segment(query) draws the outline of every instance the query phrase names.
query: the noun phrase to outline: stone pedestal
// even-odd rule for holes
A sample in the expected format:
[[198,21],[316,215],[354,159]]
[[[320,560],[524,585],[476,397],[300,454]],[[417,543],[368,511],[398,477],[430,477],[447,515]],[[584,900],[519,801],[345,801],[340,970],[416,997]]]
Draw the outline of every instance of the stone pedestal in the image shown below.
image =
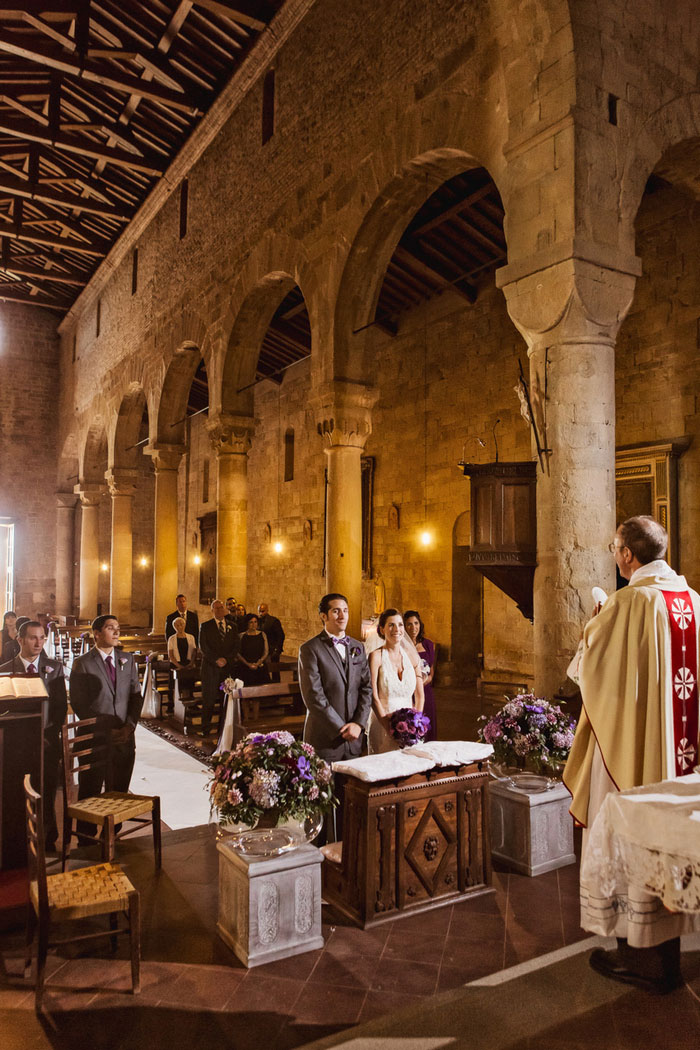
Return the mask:
[[279,856],[263,859],[244,857],[235,852],[228,842],[218,842],[219,860],[219,901],[217,930],[224,941],[248,968],[323,947],[324,943],[321,931],[321,864],[324,857],[316,847],[305,845]]
[[534,876],[575,862],[573,839],[573,820],[569,812],[571,796],[562,783],[557,785],[551,790],[537,794],[528,794],[493,779],[489,785],[491,841],[492,856],[509,864],[521,873]]

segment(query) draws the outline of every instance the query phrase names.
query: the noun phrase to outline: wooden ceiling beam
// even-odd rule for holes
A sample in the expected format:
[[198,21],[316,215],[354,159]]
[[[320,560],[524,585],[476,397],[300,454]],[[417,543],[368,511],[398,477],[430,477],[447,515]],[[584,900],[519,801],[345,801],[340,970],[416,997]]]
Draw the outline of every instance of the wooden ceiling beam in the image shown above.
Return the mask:
[[257,0],[193,0],[196,6],[242,24],[259,31],[265,28],[274,15],[274,10],[266,4]]
[[62,151],[99,160],[121,167],[130,168],[148,175],[159,176],[163,173],[165,166],[164,160],[134,154],[105,145],[91,142],[87,139],[81,139],[58,132],[55,136],[51,134],[50,129],[43,131],[40,126],[24,121],[11,122],[0,115],[0,134],[10,135],[24,141],[35,142]]
[[442,212],[415,229],[410,229],[411,237],[421,237],[436,227],[441,225],[490,193],[495,189],[495,185],[489,180],[485,185],[474,191],[466,197],[448,207]]
[[4,221],[9,222],[9,226],[0,225],[0,236],[7,237],[21,242],[44,245],[61,250],[66,250],[99,258],[105,256],[109,248],[109,244],[101,245],[87,243],[68,238],[64,238],[34,230],[18,229],[12,220],[0,214],[0,223]]
[[29,294],[18,291],[14,292],[5,292],[3,284],[0,284],[0,300],[5,301],[22,303],[26,305],[43,307],[55,310],[59,312],[66,312],[69,308],[69,304],[59,303],[38,296],[33,296]]
[[155,85],[136,76],[125,74],[116,75],[102,65],[74,60],[53,49],[40,47],[35,37],[3,32],[0,28],[0,51],[12,54],[71,76],[96,83],[115,91],[138,95],[153,102],[181,110],[193,116],[199,115],[199,109],[188,101],[184,93],[178,93],[173,90]]
[[[471,303],[476,301],[477,289],[468,284],[463,276],[454,278],[423,258],[419,245],[412,245],[410,243],[398,244],[395,254],[399,260],[405,261],[407,265],[433,283],[437,282],[442,287],[451,289]],[[459,281],[462,286],[454,282]]]
[[56,271],[40,270],[29,267],[17,266],[13,264],[6,266],[3,264],[0,268],[0,272],[4,272],[16,276],[29,278],[42,281],[51,281],[62,284],[67,284],[72,286],[83,287],[87,285],[88,279],[86,276],[81,278],[65,276]]

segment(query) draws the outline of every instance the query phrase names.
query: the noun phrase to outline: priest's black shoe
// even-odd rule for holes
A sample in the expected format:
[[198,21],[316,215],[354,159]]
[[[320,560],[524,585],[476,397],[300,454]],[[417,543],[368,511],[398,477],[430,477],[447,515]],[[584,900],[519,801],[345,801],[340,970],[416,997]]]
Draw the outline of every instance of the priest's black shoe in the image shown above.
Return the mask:
[[589,958],[589,964],[595,971],[608,978],[637,987],[653,994],[667,994],[682,985],[682,978],[679,971],[657,976],[651,976],[632,968],[625,952],[618,950],[607,951],[602,949],[594,949]]

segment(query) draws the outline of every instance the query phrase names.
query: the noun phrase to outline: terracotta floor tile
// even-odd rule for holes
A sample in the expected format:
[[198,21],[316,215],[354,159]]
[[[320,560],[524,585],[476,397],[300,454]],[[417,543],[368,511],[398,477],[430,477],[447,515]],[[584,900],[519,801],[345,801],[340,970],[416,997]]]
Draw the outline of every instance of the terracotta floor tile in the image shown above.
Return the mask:
[[384,949],[391,931],[393,924],[388,923],[366,931],[355,927],[341,926],[330,926],[330,935],[326,942],[325,952],[338,956],[358,953],[365,956],[380,956]]
[[160,985],[160,993],[159,1004],[180,1005],[188,1009],[192,1008],[220,1010],[234,997],[239,986],[246,976],[245,971],[222,967],[196,966],[187,965],[175,980]]
[[414,994],[410,995],[397,992],[378,992],[370,989],[367,995],[358,1020],[361,1024],[387,1014],[414,1007],[419,1003],[429,998]]
[[403,960],[407,962],[417,962],[439,964],[442,959],[446,938],[444,931],[437,935],[432,935],[425,933],[419,935],[396,929],[388,940],[381,958],[382,963],[389,960]]
[[269,978],[262,976],[253,969],[249,971],[243,981],[239,984],[231,998],[225,1005],[225,1010],[230,1011],[264,1012],[273,1008],[278,1012],[288,1013],[295,1003],[304,987],[304,982],[281,978]]
[[372,955],[368,956],[357,953],[351,954],[334,955],[329,952],[324,952],[308,979],[307,984],[350,987],[358,989],[366,989],[371,987],[375,974],[381,963],[378,955]]
[[436,989],[439,970],[439,965],[423,963],[412,963],[408,966],[404,960],[386,960],[382,958],[375,974],[373,985],[374,991],[400,992],[405,994],[432,995]]
[[292,1009],[293,1025],[302,1025],[315,1024],[348,1026],[356,1023],[365,1001],[365,990],[335,987],[323,988],[308,982]]
[[323,949],[319,949],[269,963],[263,964],[254,968],[260,978],[288,978],[298,981],[306,981],[314,970],[323,953]]

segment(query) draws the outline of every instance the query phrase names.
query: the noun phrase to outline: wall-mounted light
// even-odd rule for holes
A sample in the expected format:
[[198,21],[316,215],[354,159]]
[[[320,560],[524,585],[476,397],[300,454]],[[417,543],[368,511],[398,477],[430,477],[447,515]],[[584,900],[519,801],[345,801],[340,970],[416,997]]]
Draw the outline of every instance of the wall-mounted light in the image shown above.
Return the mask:
[[429,529],[425,529],[420,532],[419,541],[422,546],[427,548],[432,545],[433,541],[433,536]]
[[100,564],[100,568],[102,572],[106,572],[109,571],[109,567],[108,563],[104,562]]
[[148,559],[144,556],[142,556],[139,560],[139,565],[143,568],[147,567],[148,563]]
[[275,553],[280,554],[283,550],[283,545],[279,540],[274,543],[273,548],[275,552]]
[[201,557],[199,554],[195,554],[193,560],[194,565],[199,566],[201,563]]

